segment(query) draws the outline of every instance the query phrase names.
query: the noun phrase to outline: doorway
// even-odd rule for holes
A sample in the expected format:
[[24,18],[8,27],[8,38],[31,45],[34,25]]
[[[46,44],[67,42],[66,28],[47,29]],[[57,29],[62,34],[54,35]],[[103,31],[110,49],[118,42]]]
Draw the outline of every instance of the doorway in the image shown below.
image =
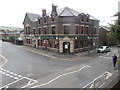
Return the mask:
[[70,53],[70,42],[63,42],[63,53],[67,53],[66,54]]

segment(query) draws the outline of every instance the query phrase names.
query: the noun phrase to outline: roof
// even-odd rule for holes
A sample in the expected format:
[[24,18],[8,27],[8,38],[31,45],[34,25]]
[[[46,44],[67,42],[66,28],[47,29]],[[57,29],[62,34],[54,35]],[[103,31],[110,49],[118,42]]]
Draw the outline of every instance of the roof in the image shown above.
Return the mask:
[[31,13],[26,13],[27,16],[28,14],[29,19],[34,22],[35,21],[37,21],[37,18],[41,16],[40,15]]
[[[68,7],[65,7],[61,8],[57,10],[58,16],[78,16],[80,13],[81,15],[81,13],[72,9]],[[99,20],[94,17],[90,15],[89,14],[90,18],[90,19],[95,20]],[[50,16],[51,12],[50,12],[46,15]]]
[[65,8],[58,9],[58,16],[78,16],[80,13],[68,7],[63,7]]
[[99,28],[103,28],[105,30],[109,32],[110,30],[104,26],[100,26]]

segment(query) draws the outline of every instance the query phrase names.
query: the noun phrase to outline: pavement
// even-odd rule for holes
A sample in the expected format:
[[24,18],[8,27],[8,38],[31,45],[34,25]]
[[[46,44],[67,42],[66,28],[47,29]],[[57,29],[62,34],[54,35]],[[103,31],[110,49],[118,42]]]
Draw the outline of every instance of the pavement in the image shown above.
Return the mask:
[[17,45],[17,47],[24,49],[27,51],[38,54],[44,56],[55,59],[64,60],[70,60],[68,61],[72,60],[70,61],[74,60],[72,61],[77,60],[79,60],[90,59],[91,57],[99,55],[100,54],[96,53],[96,50],[91,50],[89,53],[88,51],[79,53],[71,54],[64,54],[66,53],[61,54],[59,53],[53,52],[46,50],[37,49],[29,46],[25,46]]

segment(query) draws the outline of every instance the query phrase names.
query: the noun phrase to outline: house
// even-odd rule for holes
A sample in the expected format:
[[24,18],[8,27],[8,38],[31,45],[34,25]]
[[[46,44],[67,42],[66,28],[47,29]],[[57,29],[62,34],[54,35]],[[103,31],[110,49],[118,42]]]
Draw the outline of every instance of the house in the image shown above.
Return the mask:
[[99,29],[99,47],[103,45],[109,45],[110,42],[108,34],[110,33],[110,31],[107,27],[103,26],[100,26]]
[[62,9],[57,9],[57,6],[53,5],[52,6],[52,11],[49,13],[46,12],[46,9],[44,9],[43,8],[41,17],[40,15],[30,13],[26,13],[23,23],[24,25],[24,45],[32,46],[36,48],[42,49],[46,49],[50,51],[61,53],[75,53],[85,51],[96,48],[98,44],[98,36],[99,24],[99,20],[88,14],[80,13],[68,7],[60,8]]
[[0,30],[0,40],[3,39],[7,38],[6,31],[4,30]]

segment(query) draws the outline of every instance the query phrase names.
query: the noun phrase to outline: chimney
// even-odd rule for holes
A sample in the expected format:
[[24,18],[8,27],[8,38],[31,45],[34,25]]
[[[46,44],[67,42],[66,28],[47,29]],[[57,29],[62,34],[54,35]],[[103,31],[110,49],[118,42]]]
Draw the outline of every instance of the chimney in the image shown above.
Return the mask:
[[50,14],[57,16],[57,8],[56,10],[57,6],[54,6],[52,3],[52,13]]
[[42,17],[46,16],[46,9],[43,9],[42,12]]

